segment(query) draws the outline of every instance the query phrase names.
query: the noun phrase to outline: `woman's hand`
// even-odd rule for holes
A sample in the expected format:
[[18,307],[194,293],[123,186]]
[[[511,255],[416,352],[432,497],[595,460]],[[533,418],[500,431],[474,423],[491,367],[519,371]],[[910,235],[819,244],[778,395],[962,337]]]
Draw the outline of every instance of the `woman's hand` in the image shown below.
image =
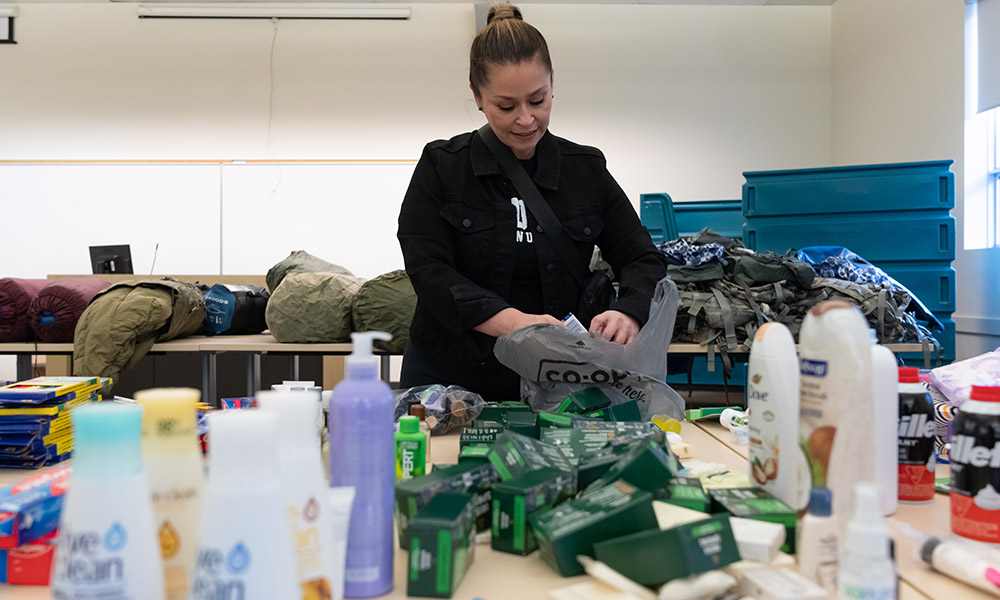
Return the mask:
[[474,330],[494,337],[498,337],[528,326],[540,323],[555,324],[565,326],[562,322],[552,316],[545,314],[540,315],[524,313],[514,308],[505,308],[474,328]]
[[613,310],[608,310],[596,316],[592,319],[589,331],[591,337],[595,338],[599,336],[607,340],[623,344],[631,343],[635,338],[639,330],[639,325],[633,318],[621,312]]

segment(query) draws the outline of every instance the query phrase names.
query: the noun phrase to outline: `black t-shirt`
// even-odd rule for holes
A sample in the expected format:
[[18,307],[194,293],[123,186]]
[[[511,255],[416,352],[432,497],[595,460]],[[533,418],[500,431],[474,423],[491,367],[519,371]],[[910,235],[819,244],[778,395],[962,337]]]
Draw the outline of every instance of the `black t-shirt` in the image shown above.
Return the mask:
[[[540,271],[535,243],[535,236],[540,235],[536,230],[537,220],[526,207],[523,200],[519,196],[511,198],[511,210],[517,211],[517,229],[515,233],[515,256],[511,290],[508,300],[512,306],[527,314],[541,314],[545,312],[541,291]],[[519,160],[529,176],[533,176],[537,169],[537,156],[533,156],[530,160]]]

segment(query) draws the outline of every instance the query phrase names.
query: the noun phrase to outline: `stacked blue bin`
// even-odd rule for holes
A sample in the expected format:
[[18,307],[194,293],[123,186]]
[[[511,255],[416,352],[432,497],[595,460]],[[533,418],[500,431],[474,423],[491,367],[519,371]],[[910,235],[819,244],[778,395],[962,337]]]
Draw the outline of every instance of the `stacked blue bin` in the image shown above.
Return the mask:
[[[810,246],[844,246],[878,266],[906,287],[928,307],[945,327],[945,332],[934,332],[934,336],[942,344],[944,361],[951,362],[955,357],[955,324],[952,318],[956,303],[955,272],[951,265],[955,257],[955,219],[949,214],[954,205],[954,175],[950,170],[951,160],[925,162],[776,171],[746,172],[742,199],[744,244],[752,250],[780,252]],[[907,363],[922,366],[924,358],[918,352],[903,355]]]

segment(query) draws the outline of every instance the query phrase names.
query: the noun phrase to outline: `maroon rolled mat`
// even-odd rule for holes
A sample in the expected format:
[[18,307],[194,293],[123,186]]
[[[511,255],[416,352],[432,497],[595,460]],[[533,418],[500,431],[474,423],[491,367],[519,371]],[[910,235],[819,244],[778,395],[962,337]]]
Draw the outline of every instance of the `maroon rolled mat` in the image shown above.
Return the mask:
[[33,338],[33,333],[29,324],[29,306],[36,293],[46,286],[49,282],[44,279],[23,279],[6,277],[0,279],[0,342],[26,342]]
[[88,278],[69,278],[51,282],[36,294],[28,310],[31,326],[41,342],[58,343],[72,342],[76,325],[80,317],[94,296],[111,285],[102,279]]

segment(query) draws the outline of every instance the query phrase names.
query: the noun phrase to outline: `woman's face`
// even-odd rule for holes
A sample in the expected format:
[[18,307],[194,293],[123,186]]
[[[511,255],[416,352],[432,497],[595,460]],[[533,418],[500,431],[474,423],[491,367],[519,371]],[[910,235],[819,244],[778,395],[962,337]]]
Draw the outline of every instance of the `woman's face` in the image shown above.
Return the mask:
[[547,130],[552,104],[552,75],[536,57],[529,62],[503,65],[491,65],[488,69],[488,84],[483,86],[475,96],[495,134],[506,145],[512,149],[516,157],[523,160],[531,158],[534,154],[535,146]]

